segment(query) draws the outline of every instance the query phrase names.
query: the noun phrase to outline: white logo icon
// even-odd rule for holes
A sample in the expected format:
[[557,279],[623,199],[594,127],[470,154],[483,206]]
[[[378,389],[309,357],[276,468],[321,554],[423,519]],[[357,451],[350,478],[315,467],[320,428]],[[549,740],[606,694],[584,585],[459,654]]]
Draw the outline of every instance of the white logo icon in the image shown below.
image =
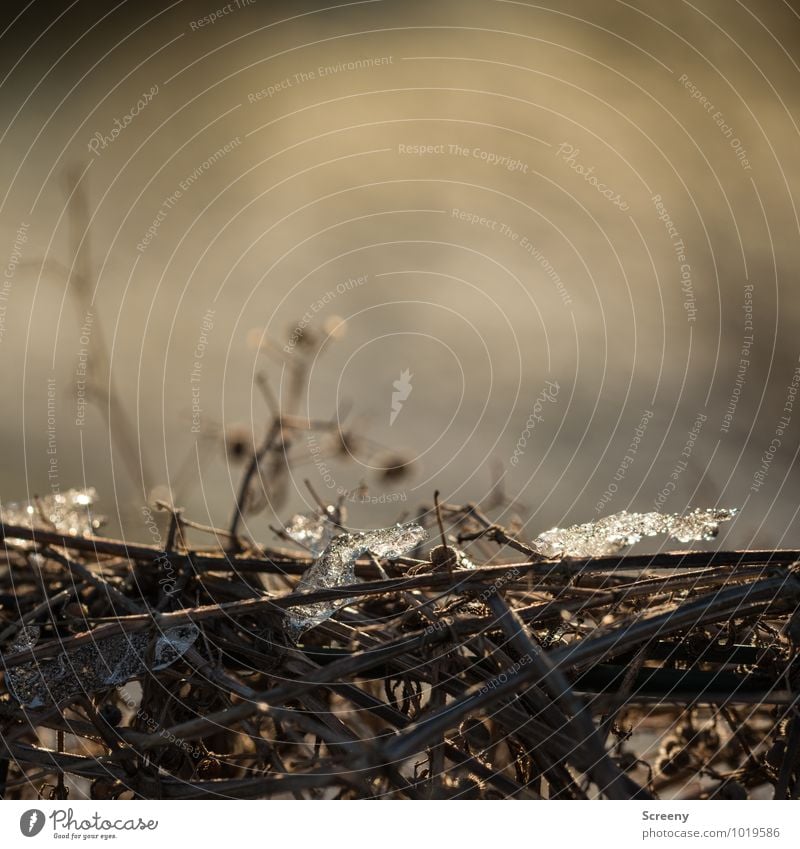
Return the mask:
[[408,398],[412,390],[411,380],[412,376],[410,370],[406,369],[400,373],[400,379],[393,382],[393,386],[395,390],[392,394],[390,421],[390,426],[393,425],[405,402]]
[[20,830],[24,836],[32,837],[38,834],[44,826],[45,822],[45,815],[41,810],[35,809],[30,809],[23,813],[20,819]]

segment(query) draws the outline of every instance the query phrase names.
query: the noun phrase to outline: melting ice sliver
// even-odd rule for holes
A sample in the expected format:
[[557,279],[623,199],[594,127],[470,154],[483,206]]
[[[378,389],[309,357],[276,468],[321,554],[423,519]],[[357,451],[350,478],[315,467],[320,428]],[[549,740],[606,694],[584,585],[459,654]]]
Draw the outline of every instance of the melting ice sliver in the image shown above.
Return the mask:
[[625,548],[639,541],[645,536],[666,535],[682,542],[713,539],[718,533],[719,523],[733,518],[738,511],[734,509],[696,509],[688,514],[634,513],[623,511],[592,522],[565,528],[554,528],[539,535],[533,542],[534,547],[544,557],[554,559],[565,557],[597,557],[617,554]]
[[40,497],[30,502],[5,504],[0,509],[0,518],[4,524],[57,532],[71,536],[86,536],[91,534],[102,525],[102,519],[93,516],[91,509],[97,498],[96,490],[91,487],[84,489],[71,489],[64,492]]
[[320,556],[336,534],[336,527],[325,514],[317,513],[309,515],[298,514],[292,517],[285,529],[286,534],[295,542],[307,548],[315,559]]
[[[119,686],[143,674],[149,669],[154,671],[164,669],[176,661],[193,645],[199,634],[199,629],[193,623],[170,628],[159,634],[152,649],[152,659],[149,655],[152,637],[147,632],[135,632],[100,639],[48,660],[27,662],[10,668],[5,672],[10,692],[23,707],[36,708],[68,700],[112,686]],[[33,648],[38,640],[39,627],[24,627],[11,649],[11,653]]]
[[[331,539],[317,560],[303,575],[297,588],[300,592],[309,592],[356,583],[355,565],[357,558],[369,551],[377,557],[396,557],[412,549],[426,538],[427,534],[421,526],[415,523],[408,523],[387,528],[355,533],[343,533]],[[334,615],[336,611],[352,603],[352,599],[340,599],[293,607],[288,610],[285,622],[287,632],[294,641],[305,631],[319,624]],[[308,525],[303,523],[303,534],[309,531]],[[317,521],[329,523],[324,517],[319,517]],[[286,530],[292,536],[294,528]]]

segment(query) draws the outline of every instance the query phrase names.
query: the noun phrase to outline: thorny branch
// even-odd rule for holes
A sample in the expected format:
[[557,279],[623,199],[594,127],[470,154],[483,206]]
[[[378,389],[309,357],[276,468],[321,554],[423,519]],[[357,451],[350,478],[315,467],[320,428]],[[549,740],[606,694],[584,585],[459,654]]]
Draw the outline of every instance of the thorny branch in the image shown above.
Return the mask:
[[[729,794],[772,783],[778,796],[795,798],[799,787],[796,642],[800,582],[794,572],[798,551],[668,552],[547,561],[523,542],[514,547],[524,558],[480,566],[454,547],[482,537],[505,550],[514,537],[473,506],[444,506],[457,535],[429,559],[359,554],[349,583],[317,587],[297,584],[316,560],[302,551],[251,549],[238,553],[189,545],[187,534],[205,527],[181,518],[165,550],[92,535],[74,537],[56,530],[3,524],[0,530],[6,544],[1,651],[6,690],[17,671],[35,664],[87,662],[89,648],[124,641],[141,653],[142,666],[127,658],[121,667],[142,683],[141,694],[122,682],[102,687],[35,708],[26,708],[10,693],[0,699],[0,735],[4,796],[44,794],[65,776],[67,789],[100,798],[130,796],[166,798],[320,796],[536,798],[645,797],[677,787],[693,797]],[[197,629],[197,640],[158,665],[151,660],[155,639],[188,624]],[[286,612],[330,603],[333,615],[299,635],[286,627]],[[185,577],[166,611],[155,571],[168,561]],[[242,576],[251,572],[292,581],[294,589],[242,587]],[[749,708],[735,732],[718,719],[738,703]],[[19,647],[21,629],[34,624],[42,634],[35,644]],[[68,735],[64,752],[43,743],[55,733]],[[661,745],[633,745],[635,734],[653,733]]]

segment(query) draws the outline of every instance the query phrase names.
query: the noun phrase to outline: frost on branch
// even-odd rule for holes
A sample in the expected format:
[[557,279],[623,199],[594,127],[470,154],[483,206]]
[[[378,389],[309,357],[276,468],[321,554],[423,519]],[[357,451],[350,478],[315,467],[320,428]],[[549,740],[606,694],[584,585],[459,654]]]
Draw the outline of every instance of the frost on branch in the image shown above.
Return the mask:
[[[425,530],[415,522],[359,533],[344,533],[333,538],[316,561],[304,574],[298,586],[298,590],[308,592],[356,583],[355,566],[357,558],[369,551],[378,557],[397,557],[413,548],[427,537]],[[289,608],[285,622],[287,631],[291,638],[296,640],[304,631],[321,623],[352,602],[349,598]],[[317,521],[327,521],[322,516]]]
[[[168,629],[160,634],[153,645],[151,662],[148,662],[152,636],[144,632],[136,632],[100,639],[51,659],[24,663],[8,669],[6,675],[11,693],[24,708],[38,708],[68,700],[112,686],[120,686],[150,670],[161,670],[171,665],[191,647],[199,635],[199,629],[193,623]],[[12,653],[34,648],[39,636],[39,627],[31,626],[22,629],[11,649]]]
[[6,504],[0,508],[0,518],[4,524],[57,532],[72,536],[90,536],[102,523],[102,519],[92,516],[91,508],[97,499],[96,490],[91,487],[86,489],[71,489],[64,492],[41,497],[30,502]]
[[646,536],[666,535],[682,542],[713,539],[718,533],[719,523],[734,518],[737,509],[696,509],[686,515],[657,513],[631,513],[623,511],[589,523],[563,528],[554,528],[539,535],[533,542],[534,547],[544,558],[555,559],[569,556],[584,558],[614,555]]

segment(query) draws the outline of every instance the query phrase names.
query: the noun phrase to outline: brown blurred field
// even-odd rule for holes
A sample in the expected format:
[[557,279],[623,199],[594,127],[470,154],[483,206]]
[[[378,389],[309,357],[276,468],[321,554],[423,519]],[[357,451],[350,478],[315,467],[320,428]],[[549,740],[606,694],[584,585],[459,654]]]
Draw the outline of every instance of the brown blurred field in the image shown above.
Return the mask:
[[[449,501],[481,500],[503,469],[505,494],[527,521],[525,533],[622,509],[653,509],[679,462],[686,462],[659,506],[671,512],[706,503],[743,507],[726,540],[735,546],[797,544],[795,460],[800,443],[800,409],[791,412],[759,486],[751,488],[781,421],[800,352],[797,338],[798,16],[795,3],[658,3],[362,2],[338,8],[258,1],[199,26],[212,7],[198,3],[115,11],[104,2],[20,16],[8,5],[0,69],[3,97],[0,224],[12,275],[3,291],[3,501],[87,483],[98,487],[112,526],[137,539],[147,535],[139,506],[154,492],[168,492],[198,520],[227,522],[240,472],[226,457],[221,433],[262,436],[267,408],[253,378],[263,371],[279,396],[287,391],[287,356],[257,350],[267,338],[282,347],[306,314],[316,334],[347,324],[309,371],[304,416],[341,419],[362,438],[353,458],[323,457],[300,440],[286,497],[250,520],[253,535],[269,537],[267,524],[309,500],[303,477],[327,494],[366,483],[377,504],[351,504],[352,522],[375,525],[412,510],[438,486]],[[82,356],[96,372],[98,333],[106,338],[118,405],[108,418],[78,394]],[[560,385],[556,401],[545,404],[515,465],[510,462],[547,380]],[[410,395],[390,425],[392,386],[405,369],[412,375]],[[116,137],[93,149],[154,85],[158,90]],[[747,285],[752,284],[752,343],[743,366]],[[615,480],[643,417],[647,424],[633,460]],[[82,174],[81,189],[66,206],[69,173]],[[88,231],[74,202],[85,190]],[[57,265],[71,266],[81,246],[69,286]],[[134,442],[118,440],[123,416]],[[384,467],[407,463],[405,474],[387,474]],[[88,310],[93,333],[81,341]],[[723,417],[737,397],[729,427]]]

